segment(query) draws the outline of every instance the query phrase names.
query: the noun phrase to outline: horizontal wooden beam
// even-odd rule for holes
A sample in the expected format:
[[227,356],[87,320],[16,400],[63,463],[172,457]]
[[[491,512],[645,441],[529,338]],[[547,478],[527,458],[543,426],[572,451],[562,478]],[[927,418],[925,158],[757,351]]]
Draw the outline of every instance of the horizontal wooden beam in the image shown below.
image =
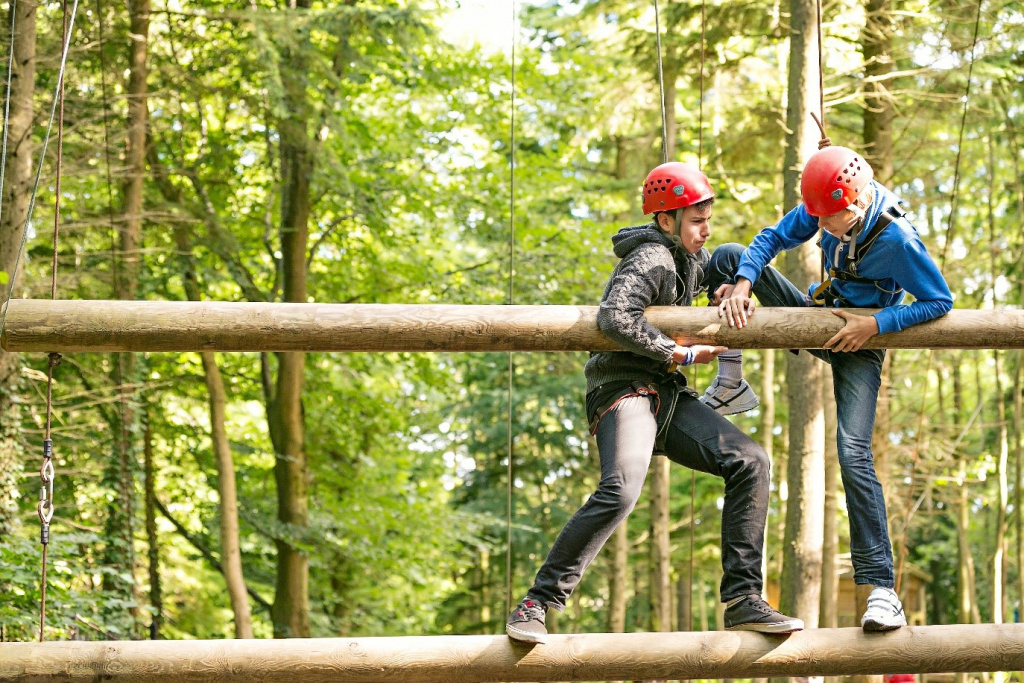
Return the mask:
[[[545,306],[356,304],[306,304],[219,302],[12,300],[0,341],[4,350],[15,352],[204,351],[581,351],[618,349],[617,345],[602,334],[597,327],[597,307],[549,305]],[[710,307],[652,307],[646,313],[651,323],[681,343],[721,344],[733,348],[820,348],[844,323],[828,310],[805,308],[759,308],[744,329],[729,328]],[[1024,349],[1024,310],[957,310],[937,320],[869,340],[868,348]]]
[[0,643],[0,680],[167,682],[202,680],[301,683],[387,681],[447,682],[729,678],[784,676],[1013,671],[1024,669],[1024,624],[909,627],[885,634],[867,634],[858,628],[810,630],[786,636],[766,636],[749,632],[710,632],[555,635],[542,646],[515,645],[504,636],[459,636],[334,639]]

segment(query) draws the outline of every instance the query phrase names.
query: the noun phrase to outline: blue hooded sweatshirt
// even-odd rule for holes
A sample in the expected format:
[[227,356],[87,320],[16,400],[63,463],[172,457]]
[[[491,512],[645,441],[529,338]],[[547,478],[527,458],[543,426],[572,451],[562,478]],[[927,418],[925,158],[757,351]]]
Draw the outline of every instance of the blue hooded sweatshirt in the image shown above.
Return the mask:
[[[833,288],[851,307],[884,309],[875,314],[880,334],[895,332],[945,314],[952,309],[952,295],[938,267],[928,253],[915,228],[903,217],[892,221],[865,255],[858,259],[857,274],[862,277],[880,281],[878,285],[834,280]],[[802,203],[791,211],[776,225],[762,230],[744,252],[738,265],[737,275],[754,283],[771,260],[782,251],[792,249],[814,238],[819,232],[818,219],[808,214]],[[873,180],[874,199],[866,211],[862,229],[856,242],[861,245],[871,234],[881,214],[900,203],[895,194]],[[838,245],[838,263],[843,266],[849,245],[823,231],[820,245],[824,255],[826,271],[836,266]],[[911,294],[915,300],[909,304],[903,304],[905,293]],[[807,290],[812,293],[819,283],[815,282]]]

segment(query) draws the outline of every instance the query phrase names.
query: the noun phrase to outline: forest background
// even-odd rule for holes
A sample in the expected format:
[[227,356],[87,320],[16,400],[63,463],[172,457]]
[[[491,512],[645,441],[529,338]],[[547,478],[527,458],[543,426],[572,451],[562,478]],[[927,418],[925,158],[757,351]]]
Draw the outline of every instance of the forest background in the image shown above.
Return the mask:
[[[662,140],[654,9],[648,0],[558,0],[478,3],[475,24],[453,32],[454,0],[359,0],[228,3],[167,0],[92,1],[77,6],[66,75],[57,292],[64,299],[102,299],[596,305],[615,262],[608,239],[621,226],[641,223],[638,187],[665,145],[671,158],[701,163],[717,191],[711,243],[746,242],[795,203],[796,176],[818,136],[806,113],[818,107],[815,3],[708,0],[702,41],[701,3],[660,0],[668,135]],[[599,469],[583,413],[585,354],[67,354],[54,374],[55,505],[49,552],[47,638],[171,638],[500,633],[508,600],[523,594],[558,531],[596,485]],[[1018,139],[1024,96],[1024,16],[1016,4],[907,0],[837,0],[823,4],[825,123],[834,142],[864,150],[880,179],[899,193],[962,309],[1020,307],[1023,298],[1024,178]],[[1016,621],[1024,594],[1021,505],[1021,355],[1013,352],[903,350],[889,353],[875,436],[876,465],[885,486],[899,572],[916,566],[930,573],[928,622]],[[803,355],[747,352],[746,375],[761,392],[762,409],[733,419],[774,455],[767,570],[784,603],[812,624],[834,625],[837,560],[849,551],[845,504],[837,478],[827,376]],[[649,492],[596,561],[563,615],[548,615],[551,629],[568,632],[715,628],[722,482],[655,460]],[[37,638],[41,555],[36,508],[46,411],[46,356],[0,355],[0,640]],[[14,7],[13,71],[0,240],[5,287],[14,273],[60,63],[61,6],[21,0]],[[56,146],[51,140],[12,296],[50,297]],[[779,265],[806,283],[817,273],[817,258],[798,251]],[[476,27],[505,46],[463,40]],[[508,515],[508,453],[513,453],[512,514]],[[690,373],[701,390],[714,367]]]

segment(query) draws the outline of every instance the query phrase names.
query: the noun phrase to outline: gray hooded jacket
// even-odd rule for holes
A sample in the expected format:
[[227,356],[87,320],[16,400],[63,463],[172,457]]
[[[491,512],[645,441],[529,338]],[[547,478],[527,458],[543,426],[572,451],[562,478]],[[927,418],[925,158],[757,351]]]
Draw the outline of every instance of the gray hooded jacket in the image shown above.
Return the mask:
[[621,258],[605,288],[598,314],[598,324],[601,331],[626,351],[593,353],[585,367],[588,393],[610,382],[635,381],[657,383],[664,380],[676,342],[649,324],[643,312],[648,306],[690,305],[697,294],[706,289],[706,273],[711,254],[703,247],[698,254],[690,254],[653,223],[644,225],[624,228],[612,237],[615,255]]

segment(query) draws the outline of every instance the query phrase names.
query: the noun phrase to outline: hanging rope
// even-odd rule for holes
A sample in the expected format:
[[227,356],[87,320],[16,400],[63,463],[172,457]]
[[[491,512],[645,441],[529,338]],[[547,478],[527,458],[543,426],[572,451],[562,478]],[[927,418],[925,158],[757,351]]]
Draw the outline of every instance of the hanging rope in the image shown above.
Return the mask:
[[10,48],[7,73],[2,144],[2,151],[0,151],[0,219],[2,219],[2,200],[5,183],[5,175],[9,134],[10,108],[10,98],[14,60],[14,46],[16,34],[17,0],[11,0],[10,36],[9,41]]
[[660,23],[660,14],[658,4],[658,0],[653,0],[656,28],[657,66],[660,100],[661,119],[662,129],[662,153],[661,157],[662,163],[666,163],[668,159],[667,139],[668,131],[668,126],[666,118],[666,105],[664,79],[662,56],[662,49]]
[[831,145],[831,141],[826,135],[824,123],[825,119],[825,102],[824,97],[823,54],[822,5],[821,0],[816,0],[816,15],[818,70],[819,90],[819,113],[817,118],[813,112],[811,114],[819,128],[821,135],[818,145],[819,150]]
[[[37,507],[37,514],[41,523],[40,542],[42,546],[41,564],[40,617],[39,642],[43,642],[45,635],[47,573],[47,563],[50,525],[55,509],[53,494],[55,474],[53,463],[52,424],[52,390],[54,369],[61,363],[61,354],[51,352],[48,357],[45,426],[43,449],[43,464],[40,469],[41,485],[40,501]],[[57,144],[52,264],[51,271],[51,298],[56,300],[60,213],[64,110],[64,68],[69,42],[70,30],[66,0],[62,4],[62,42],[64,49],[61,72],[58,77],[57,92]]]
[[[507,458],[506,541],[506,614],[511,612],[513,603],[512,557],[513,478],[514,474],[513,411],[513,388],[514,372],[513,351],[508,353],[507,399]],[[510,193],[509,205],[510,225],[508,290],[508,305],[513,305],[514,299],[515,225],[515,148],[516,65],[517,13],[517,1],[513,0],[512,5],[511,80],[509,135],[510,141],[510,173],[509,177]]]
[[955,233],[955,225],[957,210],[961,157],[971,90],[971,84],[975,59],[975,51],[977,43],[983,0],[978,0],[971,47],[968,73],[961,118],[957,150],[954,169],[954,179],[950,202],[950,217],[939,261],[940,271],[944,273],[947,252]]
[[706,0],[702,0],[701,5],[701,26],[700,59],[699,100],[698,146],[698,168],[703,170],[703,152],[704,110],[705,76],[706,29]]
[[[950,215],[944,242],[939,261],[940,272],[944,272],[948,248],[953,239],[957,212],[961,157],[971,90],[971,83],[983,1],[979,0],[974,23],[968,73],[961,118],[954,169],[954,180],[950,200]],[[927,386],[921,400],[921,409],[919,413],[918,436],[911,468],[911,478],[907,496],[906,508],[907,512],[904,520],[899,547],[899,560],[895,573],[895,587],[898,592],[902,582],[907,552],[906,543],[907,535],[914,508],[912,504],[914,491],[916,486],[922,441],[924,406],[927,396]],[[930,349],[924,376],[927,377],[932,365],[935,352]],[[964,432],[970,427],[970,422]]]

